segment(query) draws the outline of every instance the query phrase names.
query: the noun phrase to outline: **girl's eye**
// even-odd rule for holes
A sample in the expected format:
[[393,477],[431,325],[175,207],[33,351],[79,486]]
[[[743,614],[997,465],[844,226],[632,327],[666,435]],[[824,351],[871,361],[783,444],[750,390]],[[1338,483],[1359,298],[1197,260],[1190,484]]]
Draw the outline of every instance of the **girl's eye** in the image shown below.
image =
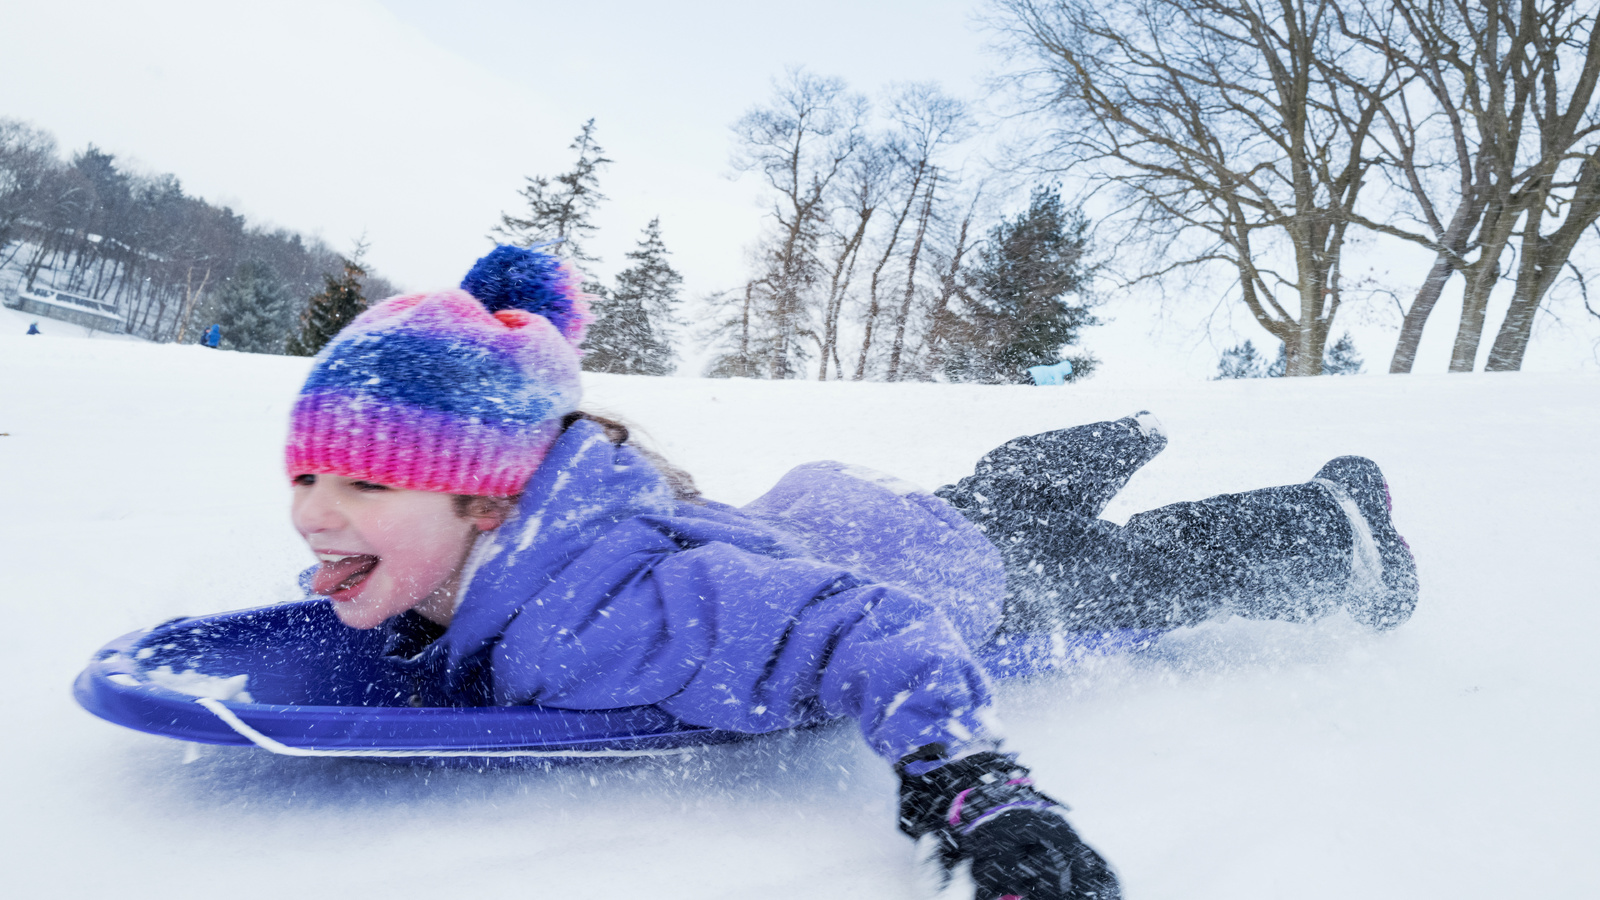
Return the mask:
[[314,484],[316,480],[316,475],[307,473],[295,476],[292,480],[292,484],[296,486],[310,486]]
[[388,491],[392,488],[386,485],[365,481],[356,480],[350,482],[350,485],[358,491],[367,492],[379,492]]

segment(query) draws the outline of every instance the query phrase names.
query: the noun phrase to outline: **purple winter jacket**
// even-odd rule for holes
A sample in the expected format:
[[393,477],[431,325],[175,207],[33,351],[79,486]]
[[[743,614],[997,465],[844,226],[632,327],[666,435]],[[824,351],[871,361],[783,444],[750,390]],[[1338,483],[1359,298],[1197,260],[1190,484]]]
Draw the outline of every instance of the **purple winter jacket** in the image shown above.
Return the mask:
[[988,680],[971,649],[988,641],[999,620],[1005,577],[998,553],[985,537],[943,501],[882,476],[836,463],[812,463],[789,472],[770,492],[743,508],[678,501],[660,473],[634,449],[612,444],[592,422],[578,421],[564,433],[528,484],[515,517],[484,539],[469,562],[464,597],[449,628],[428,652],[452,702],[604,709],[652,704],[692,724],[755,734],[850,715],[875,751],[892,760],[935,740],[955,749],[996,738],[985,716],[991,700]]

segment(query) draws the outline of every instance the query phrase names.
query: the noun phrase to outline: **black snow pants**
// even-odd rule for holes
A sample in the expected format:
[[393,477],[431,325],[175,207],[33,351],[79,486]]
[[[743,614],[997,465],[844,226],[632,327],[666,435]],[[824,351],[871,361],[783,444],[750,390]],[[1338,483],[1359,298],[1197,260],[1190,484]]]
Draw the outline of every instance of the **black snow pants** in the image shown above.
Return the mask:
[[1122,527],[1097,517],[1136,471],[1164,448],[1167,440],[1152,416],[1142,415],[1018,438],[984,455],[972,475],[935,492],[977,525],[1001,551],[1007,574],[1007,597],[1001,632],[1078,631],[1126,627],[1172,629],[1230,613],[1252,618],[1304,621],[1320,616],[1339,606],[1351,577],[1354,533],[1347,515],[1325,489],[1309,482],[1174,504],[1137,514]]

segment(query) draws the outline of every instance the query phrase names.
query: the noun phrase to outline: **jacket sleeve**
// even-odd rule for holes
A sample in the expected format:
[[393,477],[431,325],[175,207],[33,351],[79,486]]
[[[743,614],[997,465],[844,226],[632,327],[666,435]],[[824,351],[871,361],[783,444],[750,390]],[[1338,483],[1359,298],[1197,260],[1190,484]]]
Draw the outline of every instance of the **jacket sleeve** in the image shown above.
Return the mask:
[[[925,743],[942,742],[953,750],[996,739],[988,714],[991,698],[988,681],[960,635],[936,605],[894,586],[871,582],[836,566],[805,557],[777,558],[718,541],[685,548],[657,531],[654,541],[639,533],[618,535],[621,553],[594,546],[533,600],[539,614],[519,616],[507,629],[495,653],[493,668],[497,703],[535,702],[555,707],[593,709],[654,704],[690,723],[755,734],[849,715],[856,719],[874,751],[893,761]],[[549,615],[543,604],[561,605],[560,615]],[[623,528],[650,529],[638,519]]]

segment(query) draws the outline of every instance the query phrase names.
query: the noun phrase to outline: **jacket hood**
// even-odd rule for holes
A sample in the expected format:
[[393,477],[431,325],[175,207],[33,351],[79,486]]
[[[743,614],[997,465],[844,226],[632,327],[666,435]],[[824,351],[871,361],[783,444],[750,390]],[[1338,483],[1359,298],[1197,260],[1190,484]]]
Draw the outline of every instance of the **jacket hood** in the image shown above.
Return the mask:
[[439,640],[446,650],[452,671],[489,648],[516,616],[524,603],[551,582],[568,563],[618,523],[639,515],[670,514],[678,505],[671,487],[650,462],[632,448],[612,443],[596,423],[580,419],[564,431],[528,482],[512,518],[478,542],[463,576],[463,597],[448,632]]

